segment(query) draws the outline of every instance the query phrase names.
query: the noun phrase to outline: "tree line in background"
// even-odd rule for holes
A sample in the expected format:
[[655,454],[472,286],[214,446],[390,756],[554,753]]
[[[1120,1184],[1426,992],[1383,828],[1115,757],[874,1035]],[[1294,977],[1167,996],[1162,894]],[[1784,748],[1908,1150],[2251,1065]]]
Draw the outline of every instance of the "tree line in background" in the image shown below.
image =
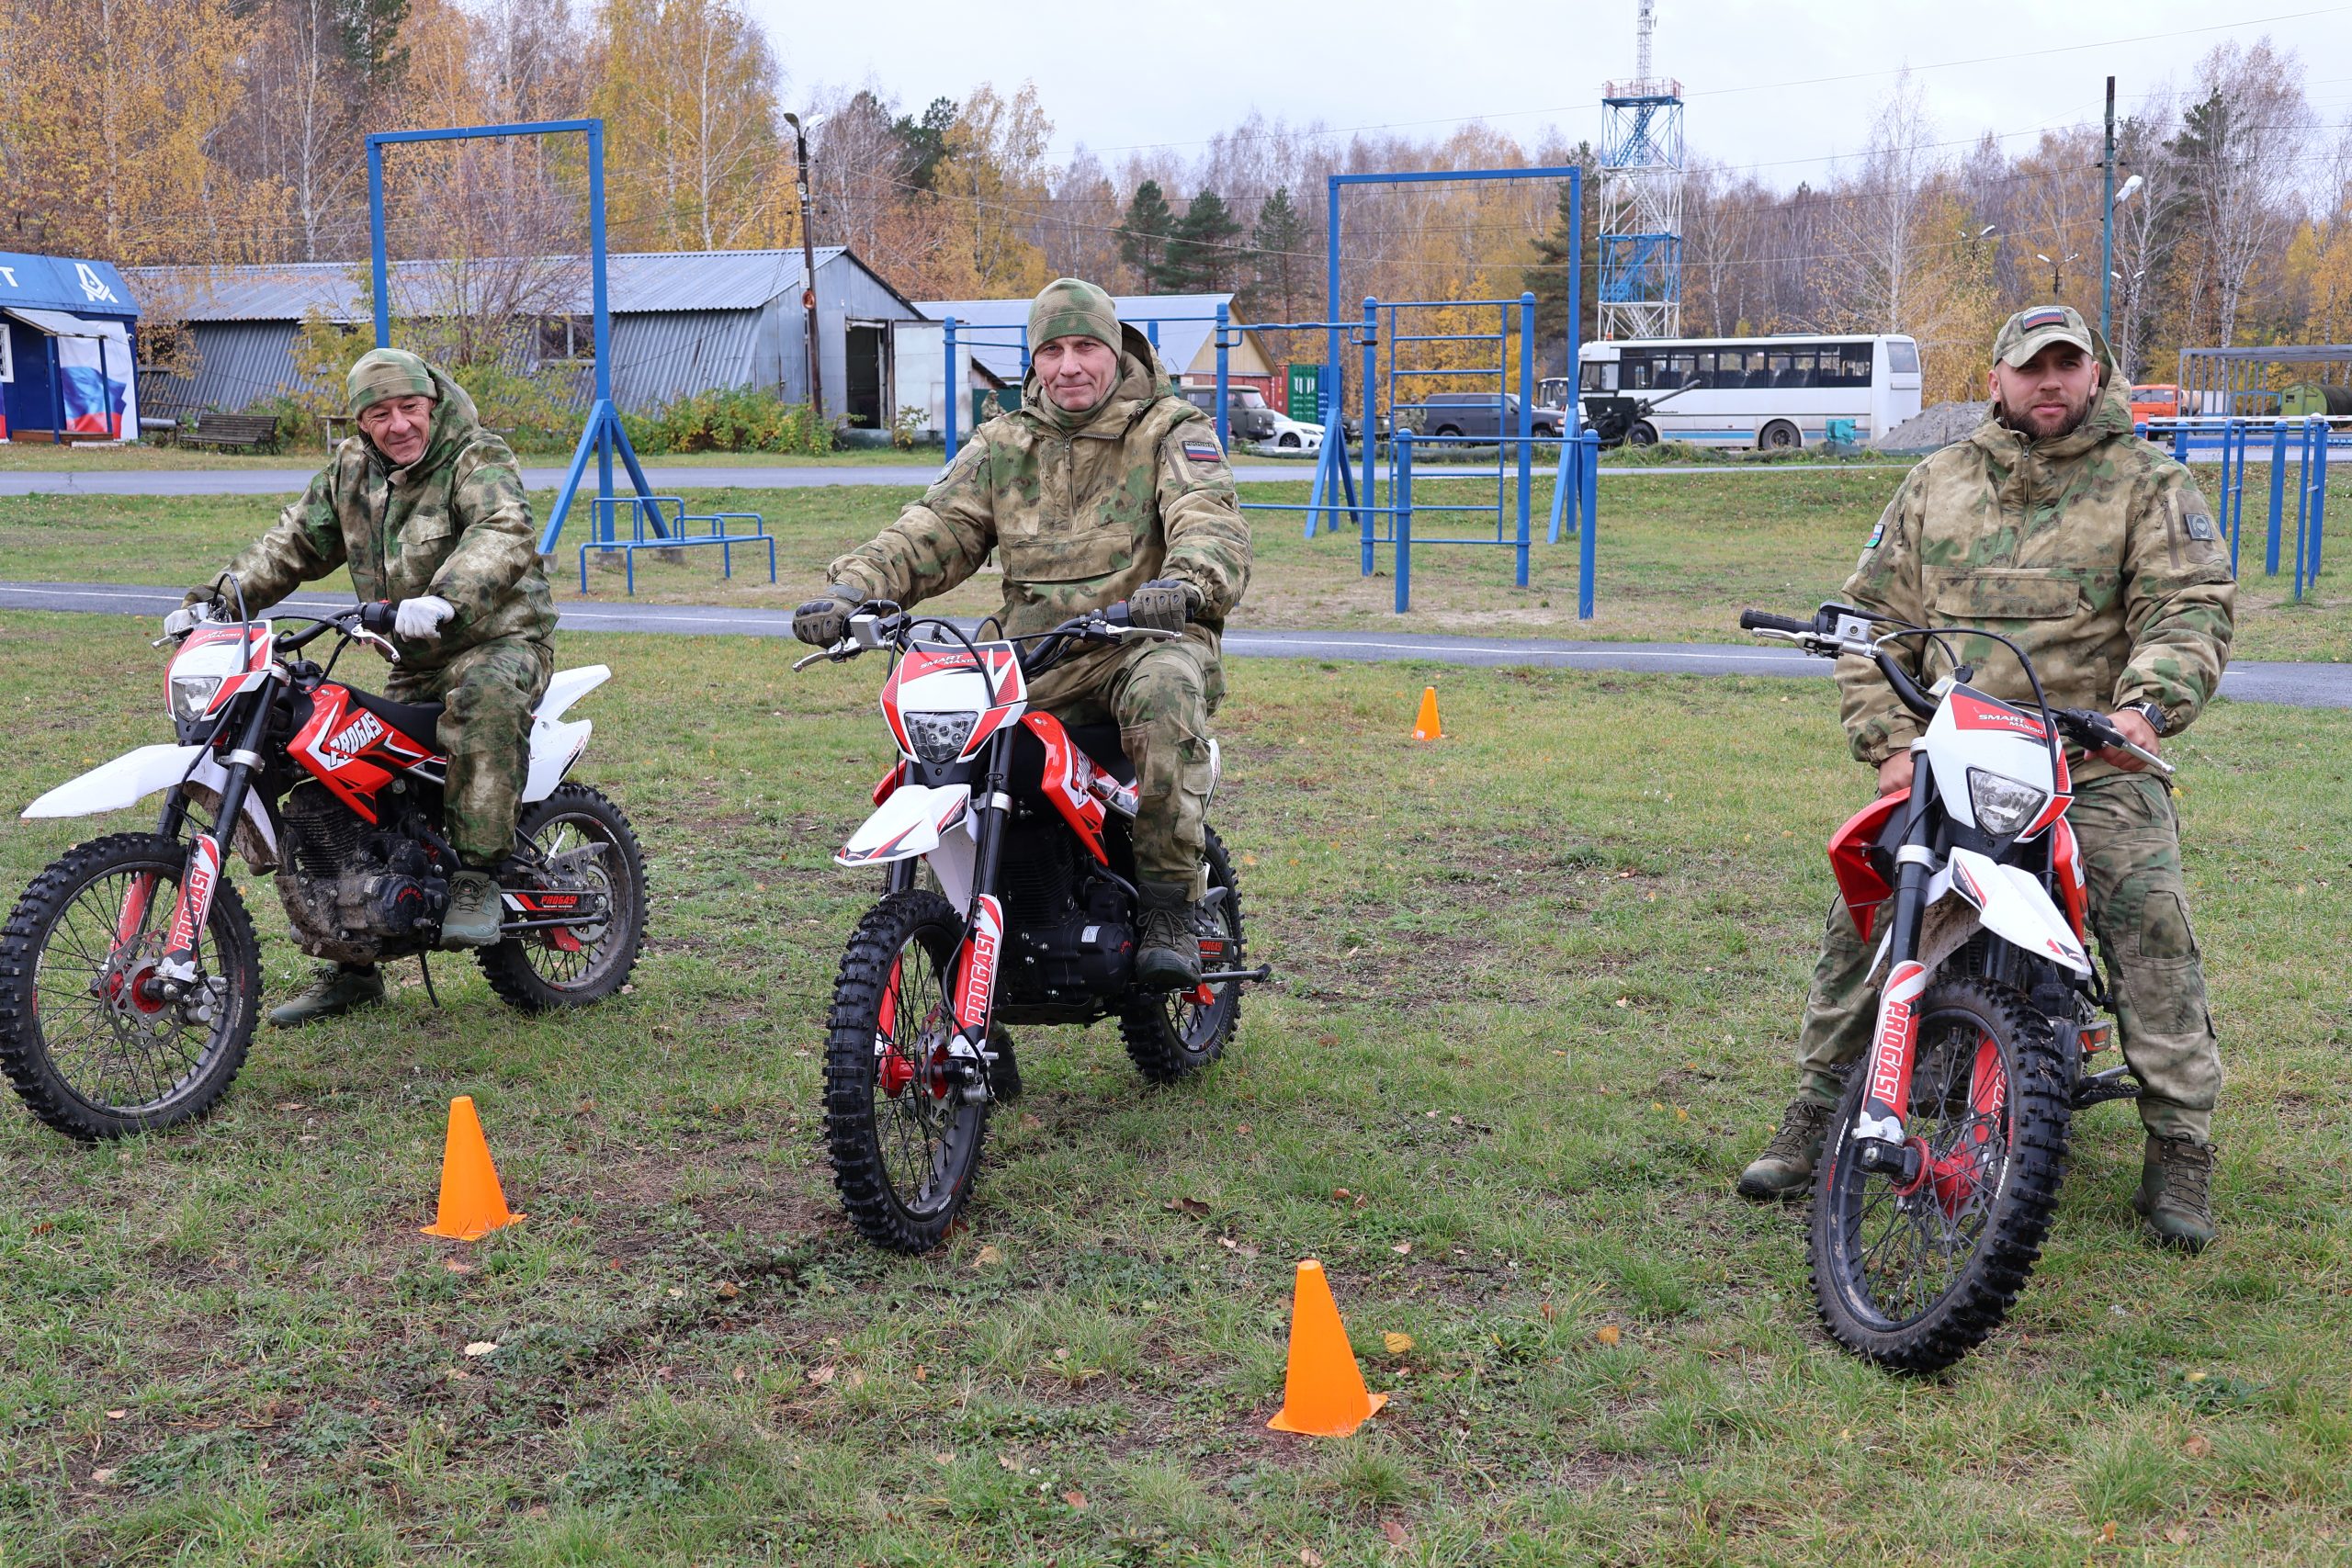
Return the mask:
[[[606,120],[610,244],[618,251],[797,245],[786,63],[733,0],[16,0],[0,10],[0,248],[101,256],[124,265],[352,261],[366,254],[366,131],[598,114]],[[1325,176],[1337,172],[1594,164],[1591,148],[1551,128],[1523,140],[1476,123],[1438,138],[1335,133],[1253,116],[1193,145],[1051,158],[1054,127],[1035,87],[980,85],[912,107],[873,85],[795,95],[821,117],[810,139],[818,243],[846,243],[913,299],[1020,296],[1067,272],[1125,292],[1236,292],[1238,320],[1295,321],[1325,315]],[[2100,133],[2097,125],[1940,141],[1916,82],[1902,78],[1876,110],[1862,153],[1788,191],[1753,167],[1695,163],[1686,196],[1684,332],[1902,331],[1922,340],[1932,400],[1976,395],[1990,333],[2008,310],[2053,297],[2096,313],[2099,286]],[[2116,213],[2114,344],[2134,375],[2165,377],[2181,346],[2352,337],[2352,165],[2345,135],[2311,104],[2299,59],[2263,41],[2214,48],[2181,83],[2136,96],[2120,131],[2120,173],[2143,183]],[[396,253],[446,261],[466,320],[529,318],[566,287],[584,242],[582,154],[574,138],[397,148],[388,161],[387,195]],[[1453,300],[1538,293],[1546,368],[1561,367],[1567,254],[1564,186],[1535,182],[1351,189],[1340,297]],[[1584,333],[1592,333],[1597,178],[1586,179]],[[1274,343],[1280,355],[1317,355],[1313,334]],[[494,355],[498,344],[457,343],[449,353]]]

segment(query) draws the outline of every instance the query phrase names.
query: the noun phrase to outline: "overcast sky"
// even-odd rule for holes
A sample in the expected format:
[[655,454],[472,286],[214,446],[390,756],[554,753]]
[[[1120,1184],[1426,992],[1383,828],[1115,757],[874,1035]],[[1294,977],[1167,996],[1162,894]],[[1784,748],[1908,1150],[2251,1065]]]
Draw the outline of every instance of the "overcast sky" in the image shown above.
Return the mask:
[[[1194,0],[1177,9],[1125,4],[995,9],[963,0],[901,0],[867,9],[747,0],[774,39],[791,78],[786,99],[804,103],[820,85],[876,83],[908,111],[986,80],[1005,90],[1033,79],[1054,126],[1057,160],[1082,141],[1114,167],[1127,147],[1171,145],[1183,153],[1252,110],[1340,130],[1384,126],[1430,136],[1478,118],[1530,141],[1545,123],[1598,141],[1600,83],[1634,73],[1634,0],[1351,0],[1340,5]],[[2352,117],[2352,5],[2316,6],[2288,0],[2137,0],[2130,6],[1972,5],[1939,0],[1658,0],[1655,70],[1682,82],[1690,156],[1746,166],[1778,186],[1821,175],[1831,158],[1858,151],[1874,107],[1907,62],[1923,84],[1939,140],[1968,141],[1988,129],[2029,148],[2040,129],[2099,118],[2105,75],[2118,75],[2120,113],[2167,77],[2185,85],[2198,58],[2219,41],[2269,37],[2301,52],[2311,98],[2330,125]]]

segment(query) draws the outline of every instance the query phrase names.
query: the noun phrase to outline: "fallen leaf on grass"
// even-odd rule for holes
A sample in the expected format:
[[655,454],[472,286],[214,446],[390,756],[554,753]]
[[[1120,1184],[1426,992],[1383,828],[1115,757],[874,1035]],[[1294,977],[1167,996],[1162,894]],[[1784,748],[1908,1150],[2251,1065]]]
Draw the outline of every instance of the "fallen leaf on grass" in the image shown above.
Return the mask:
[[951,1451],[943,1451],[933,1454],[933,1462],[944,1468],[952,1466],[955,1461],[955,1454]]
[[463,1354],[469,1358],[481,1358],[494,1353],[499,1348],[498,1342],[483,1340],[468,1343],[464,1348]]
[[1622,1330],[1617,1325],[1602,1325],[1596,1332],[1595,1337],[1598,1342],[1605,1346],[1613,1346],[1620,1342],[1622,1336]]
[[1301,1548],[1297,1558],[1304,1568],[1324,1568],[1325,1559],[1311,1548]]
[[913,1378],[918,1383],[926,1382],[930,1374],[930,1370],[927,1365],[918,1365],[913,1371]]
[[837,1374],[837,1370],[832,1364],[826,1364],[811,1369],[805,1374],[808,1382],[814,1385],[821,1386],[832,1383]]
[[2202,1458],[2211,1452],[2211,1447],[2210,1440],[2201,1433],[2192,1433],[2186,1440],[2183,1445],[2184,1451],[2193,1458]]
[[1075,1510],[1084,1510],[1088,1505],[1087,1500],[1082,1492],[1073,1490],[1062,1494],[1063,1500]]
[[1002,1260],[1002,1254],[1000,1248],[993,1244],[986,1244],[980,1247],[975,1257],[973,1268],[1000,1264]]
[[1245,1122],[1238,1125],[1235,1130],[1238,1135],[1246,1136],[1250,1135],[1252,1131],[1251,1124]]
[[105,1467],[93,1470],[90,1479],[94,1483],[101,1485],[110,1484],[118,1473],[117,1468]]
[[121,1420],[127,1417],[127,1408],[107,1409],[105,1413],[107,1419],[114,1420]]
[[1181,1196],[1168,1201],[1164,1205],[1167,1210],[1199,1215],[1210,1213],[1210,1205],[1205,1201],[1193,1198]]
[[1554,1320],[1556,1316],[1556,1307],[1552,1302],[1546,1301],[1541,1303],[1540,1310],[1541,1316],[1547,1322]]
[[2105,1522],[2100,1532],[2099,1540],[2103,1543],[2111,1543],[2117,1539],[2118,1526],[2116,1521],[2111,1519]]
[[731,1372],[732,1381],[740,1384],[748,1381],[749,1374],[746,1369],[741,1366],[736,1366]]
[[1400,1242],[1393,1247],[1391,1250],[1400,1256],[1408,1256],[1411,1251],[1411,1244],[1408,1242]]
[[726,1300],[735,1299],[741,1294],[741,1287],[731,1280],[722,1280],[718,1282],[715,1288],[715,1293],[719,1299]]
[[[444,1268],[451,1273],[460,1275],[470,1274],[475,1266],[458,1259],[452,1258],[444,1260]],[[617,1261],[613,1267],[618,1267]]]
[[1408,1335],[1393,1331],[1383,1334],[1383,1341],[1387,1351],[1393,1355],[1402,1355],[1413,1348],[1416,1341]]
[[2187,1545],[2192,1539],[2192,1532],[2184,1525],[2176,1525],[2165,1531],[2165,1540],[2177,1545]]
[[1408,1546],[1410,1540],[1409,1534],[1402,1524],[1394,1519],[1384,1519],[1380,1524],[1381,1532],[1392,1546],[1401,1550]]

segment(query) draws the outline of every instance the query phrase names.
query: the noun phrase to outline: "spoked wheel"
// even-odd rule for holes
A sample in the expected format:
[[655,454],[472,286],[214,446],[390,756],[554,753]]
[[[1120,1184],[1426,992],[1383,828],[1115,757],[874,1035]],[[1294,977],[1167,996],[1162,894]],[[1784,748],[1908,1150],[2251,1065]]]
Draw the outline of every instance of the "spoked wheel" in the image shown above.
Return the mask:
[[477,959],[494,990],[508,1002],[529,1012],[583,1006],[616,993],[627,980],[642,946],[647,919],[647,883],[642,853],[627,818],[616,804],[590,786],[568,782],[522,811],[516,834],[532,851],[514,859],[520,872],[501,877],[508,892],[528,885],[539,891],[517,895],[527,907],[518,911],[510,900],[504,918],[545,920],[583,906],[598,913],[575,924],[540,926],[477,950]]
[[949,1001],[962,924],[953,906],[937,893],[918,889],[890,894],[863,918],[844,953],[830,1018],[826,1056],[825,1118],[836,1186],[848,1214],[860,1232],[878,1246],[910,1254],[931,1250],[946,1236],[968,1200],[985,1137],[989,1103],[966,1100],[966,1069],[947,1055],[955,1026]]
[[161,993],[155,970],[164,955],[187,855],[184,842],[158,835],[123,833],[78,846],[52,863],[29,886],[0,935],[0,1060],[18,1094],[46,1123],[77,1139],[93,1140],[166,1128],[203,1114],[220,1100],[242,1066],[254,1028],[260,981],[258,946],[249,916],[232,885],[221,876],[195,950],[198,980],[174,999]]
[[[1148,1080],[1166,1085],[1198,1071],[1218,1058],[1236,1028],[1242,982],[1230,981],[1182,990],[1133,996],[1119,1015],[1121,1033],[1132,1060]],[[1237,969],[1245,966],[1242,919],[1235,876],[1225,849],[1213,829],[1206,831],[1209,900],[1194,920],[1201,942],[1200,961],[1203,971]]]
[[1998,1327],[2030,1273],[2056,1205],[2071,1113],[2064,1078],[2046,1024],[2015,991],[1971,977],[1937,983],[1923,995],[1907,1133],[1923,1156],[1917,1176],[1906,1183],[1858,1168],[1850,1143],[1865,1082],[1859,1071],[1841,1101],[1816,1177],[1811,1227],[1813,1280],[1819,1312],[1832,1335],[1848,1348],[1891,1370],[1928,1373],[1952,1364]]

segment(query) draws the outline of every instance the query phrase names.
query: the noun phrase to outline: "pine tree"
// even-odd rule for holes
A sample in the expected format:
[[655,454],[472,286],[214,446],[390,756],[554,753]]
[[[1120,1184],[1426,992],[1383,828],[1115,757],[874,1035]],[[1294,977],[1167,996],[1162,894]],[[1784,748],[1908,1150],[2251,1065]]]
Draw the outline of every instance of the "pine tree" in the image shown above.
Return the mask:
[[1249,256],[1250,281],[1243,294],[1245,316],[1285,321],[1297,319],[1298,298],[1311,272],[1311,257],[1306,254],[1312,240],[1306,220],[1290,201],[1287,186],[1280,186],[1261,205],[1251,232]]
[[1157,182],[1147,180],[1136,189],[1119,230],[1119,248],[1122,260],[1134,273],[1140,291],[1148,293],[1159,291],[1167,264],[1171,232],[1175,225],[1171,209]]
[[1580,147],[1577,160],[1588,172],[1581,185],[1587,194],[1580,231],[1579,254],[1571,261],[1568,235],[1574,212],[1570,201],[1570,186],[1564,183],[1558,188],[1555,222],[1550,233],[1531,243],[1538,258],[1524,270],[1522,288],[1535,296],[1537,321],[1542,324],[1537,348],[1548,373],[1574,373],[1566,364],[1565,331],[1570,265],[1577,266],[1581,278],[1578,341],[1590,342],[1598,336],[1598,239],[1597,183],[1592,177],[1592,161],[1589,147]]
[[891,128],[903,151],[903,180],[916,190],[933,190],[939,165],[948,153],[948,132],[958,118],[958,104],[942,96],[933,100],[919,119],[914,117],[900,117]]
[[1234,243],[1244,231],[1216,192],[1205,189],[1194,196],[1183,218],[1175,226],[1168,246],[1161,288],[1166,292],[1205,293],[1227,291],[1240,270],[1241,254]]

